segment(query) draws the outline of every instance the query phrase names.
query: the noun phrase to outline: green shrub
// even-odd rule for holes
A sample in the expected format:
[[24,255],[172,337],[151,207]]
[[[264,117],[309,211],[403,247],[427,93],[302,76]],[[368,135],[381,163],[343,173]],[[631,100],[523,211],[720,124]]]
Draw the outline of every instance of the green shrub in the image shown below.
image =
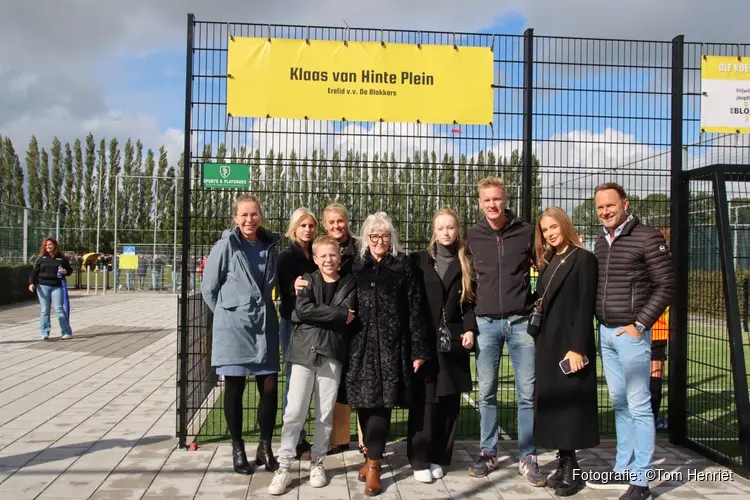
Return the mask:
[[8,304],[37,299],[35,293],[28,291],[28,280],[33,266],[28,265],[10,266],[4,265],[0,265],[0,304]]
[[[721,271],[710,271],[696,270],[689,273],[688,284],[688,309],[689,313],[708,315],[719,318],[725,318],[726,314],[725,298],[723,286],[723,277]],[[743,271],[736,274],[740,312],[743,313],[743,289],[742,291],[743,280],[748,277],[748,271]]]

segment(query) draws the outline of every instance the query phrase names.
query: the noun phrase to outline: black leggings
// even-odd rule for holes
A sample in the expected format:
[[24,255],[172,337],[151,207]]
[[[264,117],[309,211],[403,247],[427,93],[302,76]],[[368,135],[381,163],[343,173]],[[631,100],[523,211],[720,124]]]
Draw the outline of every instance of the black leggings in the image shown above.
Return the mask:
[[359,422],[362,432],[364,445],[367,449],[367,455],[370,460],[381,460],[384,452],[388,437],[391,417],[391,408],[357,408]]
[[[278,393],[277,382],[277,374],[255,376],[257,388],[260,397],[257,410],[257,419],[260,430],[260,440],[272,441],[276,418]],[[243,396],[246,384],[246,378],[239,376],[225,376],[224,411],[229,432],[233,442],[242,442],[243,414]]]

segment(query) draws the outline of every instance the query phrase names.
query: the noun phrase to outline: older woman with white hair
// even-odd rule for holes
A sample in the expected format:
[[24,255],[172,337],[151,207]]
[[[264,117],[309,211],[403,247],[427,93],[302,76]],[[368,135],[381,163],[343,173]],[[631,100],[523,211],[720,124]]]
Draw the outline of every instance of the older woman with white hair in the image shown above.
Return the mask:
[[412,398],[412,378],[428,357],[428,344],[422,314],[422,300],[420,286],[414,275],[411,262],[401,249],[396,232],[387,213],[380,212],[368,216],[362,226],[359,252],[352,271],[357,281],[357,327],[350,343],[349,365],[346,379],[348,403],[357,410],[366,449],[366,460],[359,472],[359,481],[365,481],[365,494],[371,496],[381,493],[380,475],[382,459],[388,435],[392,408],[397,407],[408,408]]

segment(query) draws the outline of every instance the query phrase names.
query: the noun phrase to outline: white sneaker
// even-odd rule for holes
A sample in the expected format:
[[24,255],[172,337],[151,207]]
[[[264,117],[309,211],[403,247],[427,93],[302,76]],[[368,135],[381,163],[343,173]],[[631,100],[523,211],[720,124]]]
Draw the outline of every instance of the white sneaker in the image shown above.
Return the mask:
[[444,477],[444,472],[441,466],[436,464],[430,464],[430,470],[431,474],[434,479],[440,479]]
[[430,483],[434,480],[430,469],[424,469],[422,470],[414,470],[414,478],[418,481],[424,483]]
[[292,477],[289,471],[284,469],[279,468],[275,471],[274,476],[271,483],[268,488],[268,493],[272,495],[283,495],[286,491],[287,487],[291,484]]
[[320,488],[326,486],[327,482],[327,479],[324,466],[321,459],[320,461],[312,463],[310,469],[310,475],[309,482],[311,487],[316,488]]

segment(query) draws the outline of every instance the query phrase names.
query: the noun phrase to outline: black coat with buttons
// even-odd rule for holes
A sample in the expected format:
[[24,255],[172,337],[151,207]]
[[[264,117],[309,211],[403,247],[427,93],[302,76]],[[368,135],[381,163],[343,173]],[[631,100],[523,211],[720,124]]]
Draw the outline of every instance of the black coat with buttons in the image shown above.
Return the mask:
[[413,361],[418,359],[429,360],[429,351],[423,313],[423,298],[420,285],[409,260],[405,254],[387,255],[378,262],[371,255],[368,249],[364,257],[353,264],[353,275],[356,280],[357,308],[356,330],[350,342],[348,370],[346,376],[346,392],[349,405],[353,408],[392,408],[398,406],[406,409],[413,400],[414,378]]

